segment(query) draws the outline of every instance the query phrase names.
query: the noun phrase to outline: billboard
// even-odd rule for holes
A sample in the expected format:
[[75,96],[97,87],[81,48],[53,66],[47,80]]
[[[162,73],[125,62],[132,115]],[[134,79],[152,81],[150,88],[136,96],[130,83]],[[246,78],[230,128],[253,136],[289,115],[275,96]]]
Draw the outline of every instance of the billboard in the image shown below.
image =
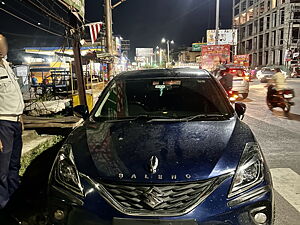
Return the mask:
[[201,47],[202,45],[206,45],[206,43],[193,43],[192,46],[192,51],[199,52],[201,51]]
[[202,46],[202,52],[201,67],[206,70],[211,71],[215,70],[220,64],[226,64],[230,62],[230,45],[206,45]]
[[[228,45],[226,44],[233,45],[237,45],[237,29],[226,29],[222,30],[219,30],[218,40],[218,44],[221,45]],[[216,35],[216,30],[207,30],[207,45],[215,45]]]
[[121,55],[122,49],[122,39],[119,37],[115,37],[115,44],[116,44],[115,48],[116,54]]
[[69,8],[74,14],[78,14],[81,18],[84,18],[85,16],[85,0],[60,0],[60,2],[61,2]]
[[136,57],[149,57],[153,55],[154,53],[153,48],[136,48]]
[[237,64],[242,66],[249,67],[250,65],[250,55],[248,54],[244,54],[246,55],[234,55],[234,64]]

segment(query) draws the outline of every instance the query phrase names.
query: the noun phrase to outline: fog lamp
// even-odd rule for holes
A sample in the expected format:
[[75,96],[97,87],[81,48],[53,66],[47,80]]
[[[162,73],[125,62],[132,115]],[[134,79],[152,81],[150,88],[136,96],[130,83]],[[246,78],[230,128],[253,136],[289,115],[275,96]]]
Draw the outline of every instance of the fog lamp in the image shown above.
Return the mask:
[[64,211],[60,210],[56,210],[54,213],[54,218],[57,220],[63,220],[65,216]]
[[256,213],[254,216],[255,223],[256,221],[258,224],[262,224],[266,223],[267,219],[267,217],[265,213],[259,212],[260,213]]

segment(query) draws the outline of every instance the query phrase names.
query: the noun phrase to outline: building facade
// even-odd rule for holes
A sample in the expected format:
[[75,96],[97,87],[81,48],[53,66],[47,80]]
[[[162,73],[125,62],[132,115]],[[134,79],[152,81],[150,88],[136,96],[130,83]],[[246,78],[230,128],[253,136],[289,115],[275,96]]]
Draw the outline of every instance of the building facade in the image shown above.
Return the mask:
[[182,63],[196,63],[197,61],[197,59],[200,55],[201,57],[201,52],[197,52],[189,50],[183,50],[185,51],[180,51],[179,55],[178,56],[178,61]]
[[298,58],[293,60],[293,53],[299,52],[300,48],[300,0],[233,0],[233,27],[238,29],[238,43],[237,48],[238,54],[250,54],[251,66],[266,66],[283,65],[289,67],[298,62]]

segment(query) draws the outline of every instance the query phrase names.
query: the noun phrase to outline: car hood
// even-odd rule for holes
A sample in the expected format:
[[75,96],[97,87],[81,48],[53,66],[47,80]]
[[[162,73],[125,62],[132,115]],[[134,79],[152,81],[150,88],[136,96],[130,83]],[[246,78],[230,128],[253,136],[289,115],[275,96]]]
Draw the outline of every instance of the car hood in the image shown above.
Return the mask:
[[[223,121],[204,121],[182,122],[150,122],[152,123],[134,121],[119,122],[89,123],[73,133],[69,139],[73,146],[74,157],[80,171],[101,179],[107,180],[146,183],[153,182],[157,183],[176,181],[180,182],[202,180],[232,172],[236,169],[238,163],[246,142],[254,141],[253,134],[247,126],[234,117],[229,120]],[[150,172],[151,157],[153,160],[152,164],[157,164],[157,170],[154,174]]]

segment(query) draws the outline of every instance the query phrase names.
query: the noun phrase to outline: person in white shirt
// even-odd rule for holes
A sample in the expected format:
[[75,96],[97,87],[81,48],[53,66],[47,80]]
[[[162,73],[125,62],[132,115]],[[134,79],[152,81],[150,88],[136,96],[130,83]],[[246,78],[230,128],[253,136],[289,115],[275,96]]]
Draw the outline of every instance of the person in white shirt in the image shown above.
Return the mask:
[[0,209],[5,207],[11,196],[19,186],[20,180],[19,176],[20,162],[22,147],[22,126],[21,117],[24,107],[23,97],[16,77],[5,58],[7,57],[8,47],[6,38],[0,34]]
[[286,78],[284,74],[282,73],[280,68],[276,68],[275,71],[276,73],[273,75],[272,80],[273,81],[275,85],[275,89],[278,91],[279,90],[284,90],[282,89],[286,88]]

